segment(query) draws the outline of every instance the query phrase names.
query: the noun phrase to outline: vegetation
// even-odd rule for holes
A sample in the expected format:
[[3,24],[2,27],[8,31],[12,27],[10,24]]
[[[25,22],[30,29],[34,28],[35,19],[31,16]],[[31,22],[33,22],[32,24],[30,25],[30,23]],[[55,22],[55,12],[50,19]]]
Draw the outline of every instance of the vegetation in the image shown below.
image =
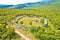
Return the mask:
[[[0,40],[12,40],[10,39],[15,40],[16,38],[16,40],[20,39],[20,36],[16,34],[14,29],[13,26],[9,25],[7,26],[4,24],[0,24]],[[17,38],[17,36],[18,36],[18,37]]]
[[31,27],[30,30],[37,39],[42,40],[59,40],[60,38],[60,34],[58,33],[57,35],[57,32],[56,32],[50,28],[44,27],[40,27],[34,28],[36,27]]
[[[46,27],[43,26],[39,27],[41,26],[35,27],[37,26],[31,26],[29,30],[28,31],[32,33],[33,33],[33,34],[37,39],[38,40],[60,40],[60,11],[59,7],[60,9],[60,4],[56,3],[57,4],[46,5],[39,7],[41,6],[34,6],[30,9],[29,7],[22,9],[7,9],[9,8],[6,9],[0,8],[0,39],[5,40],[20,40],[21,37],[15,33],[15,31],[14,27],[11,22],[11,20],[14,20],[15,21],[18,16],[22,16],[25,15],[31,17],[35,16],[40,17],[38,16],[42,17],[41,22],[44,23],[42,19],[45,17],[48,19],[48,26]],[[31,21],[28,23],[31,25],[33,25]],[[22,24],[24,24],[24,22],[22,21],[19,22]],[[37,9],[36,10],[36,8],[37,8]],[[9,24],[9,22],[10,22],[10,23]],[[22,39],[21,38],[21,40],[22,40]]]

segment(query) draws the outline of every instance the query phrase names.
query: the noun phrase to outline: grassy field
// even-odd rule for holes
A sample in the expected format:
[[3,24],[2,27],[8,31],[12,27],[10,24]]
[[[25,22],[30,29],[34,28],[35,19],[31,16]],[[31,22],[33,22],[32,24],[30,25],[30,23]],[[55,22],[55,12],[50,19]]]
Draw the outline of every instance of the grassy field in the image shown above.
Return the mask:
[[[0,39],[2,39],[2,40],[11,40],[12,38],[13,40],[18,40],[19,39],[20,40],[21,37],[15,33],[14,30],[13,26],[11,26],[11,23],[7,23],[10,22],[11,20],[15,20],[18,16],[23,16],[23,15],[29,16],[30,18],[29,19],[31,21],[32,19],[36,19],[30,16],[39,16],[43,18],[46,17],[50,21],[48,22],[48,26],[45,27],[43,25],[42,27],[31,26],[31,28],[27,29],[29,32],[31,32],[35,38],[37,38],[37,40],[60,40],[60,4],[59,3],[51,4],[51,5],[45,5],[43,6],[42,4],[41,6],[33,6],[33,7],[27,7],[27,8],[23,8],[23,9],[15,9],[14,7],[12,10],[11,8],[3,9],[3,8],[0,8]],[[23,20],[25,22],[24,25],[28,25],[29,26],[30,24],[28,24],[29,22],[27,23],[25,22],[25,19],[28,19],[28,18],[23,18],[23,19],[20,19]],[[37,26],[39,25],[39,22],[35,24],[34,22],[32,25],[36,25],[37,24]],[[28,32],[25,29],[24,31]],[[19,21],[18,23],[20,23]],[[22,38],[21,40],[23,40]],[[8,25],[8,28],[7,28]],[[17,35],[15,36],[15,35]],[[19,20],[20,21],[20,20]],[[15,39],[16,38],[16,39]]]

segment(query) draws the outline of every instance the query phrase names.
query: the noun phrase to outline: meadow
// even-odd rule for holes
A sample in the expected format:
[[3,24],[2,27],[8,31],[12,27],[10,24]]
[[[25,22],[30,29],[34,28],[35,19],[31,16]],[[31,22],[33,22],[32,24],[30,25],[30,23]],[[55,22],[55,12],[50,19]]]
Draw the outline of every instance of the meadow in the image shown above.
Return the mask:
[[[0,8],[0,39],[3,40],[23,40],[19,35],[15,33],[15,30],[13,26],[15,25],[11,25],[11,20],[17,20],[15,19],[19,16],[21,16],[25,15],[30,17],[33,16],[39,16],[43,18],[46,17],[49,21],[47,26],[38,27],[34,26],[31,26],[31,27],[27,29],[26,27],[26,29],[20,28],[23,29],[24,34],[25,33],[27,33],[27,31],[33,34],[32,36],[33,36],[38,40],[60,40],[60,7],[59,3],[55,4],[47,5],[42,6],[44,5],[39,6],[27,7],[26,7],[22,9],[9,8],[3,9],[5,8]],[[23,21],[25,20],[23,19],[22,19]],[[39,25],[38,22],[37,24]],[[42,19],[41,21],[43,21]],[[19,21],[18,22],[19,24]],[[25,24],[26,24],[26,23],[25,22]],[[30,24],[31,24],[31,23],[30,22]],[[33,25],[34,25],[34,24],[33,23]],[[29,35],[29,37],[30,37],[30,36]]]

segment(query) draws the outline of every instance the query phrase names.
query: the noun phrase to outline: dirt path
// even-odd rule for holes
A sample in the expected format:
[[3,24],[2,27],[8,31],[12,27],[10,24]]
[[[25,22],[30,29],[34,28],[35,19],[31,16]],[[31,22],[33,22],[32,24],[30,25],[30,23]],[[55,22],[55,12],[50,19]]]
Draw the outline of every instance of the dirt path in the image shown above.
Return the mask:
[[30,39],[23,34],[19,27],[20,26],[15,23],[14,26],[15,24],[15,32],[19,35],[25,40],[32,40]]
[[19,35],[25,40],[32,40],[30,39],[17,30],[14,31]]

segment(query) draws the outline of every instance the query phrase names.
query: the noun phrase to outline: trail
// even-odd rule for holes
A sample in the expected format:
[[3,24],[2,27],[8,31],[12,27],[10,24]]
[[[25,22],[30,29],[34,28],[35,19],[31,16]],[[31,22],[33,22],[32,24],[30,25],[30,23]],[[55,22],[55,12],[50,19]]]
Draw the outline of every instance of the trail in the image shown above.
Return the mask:
[[14,31],[19,35],[25,40],[32,40],[30,39],[17,30]]
[[16,33],[20,36],[25,40],[31,40],[31,39],[25,36],[20,29],[20,25],[19,25],[16,23],[14,23],[15,27],[15,33]]

